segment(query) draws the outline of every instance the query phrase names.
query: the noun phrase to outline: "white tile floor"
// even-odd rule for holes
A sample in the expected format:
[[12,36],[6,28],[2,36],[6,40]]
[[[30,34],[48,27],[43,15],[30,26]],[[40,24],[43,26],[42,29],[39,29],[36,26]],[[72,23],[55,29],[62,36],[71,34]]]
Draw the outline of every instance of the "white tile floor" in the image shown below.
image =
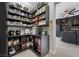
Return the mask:
[[[63,42],[60,40],[62,38],[57,37],[56,42],[56,51],[55,55],[54,55],[50,53],[49,53],[44,57],[79,57],[79,45],[76,45]],[[27,50],[14,56],[12,57],[37,57],[37,55],[35,55],[31,50]]]
[[79,45],[66,43],[61,41],[60,39],[62,38],[57,38],[56,43],[56,54],[53,56],[60,57],[79,57]]

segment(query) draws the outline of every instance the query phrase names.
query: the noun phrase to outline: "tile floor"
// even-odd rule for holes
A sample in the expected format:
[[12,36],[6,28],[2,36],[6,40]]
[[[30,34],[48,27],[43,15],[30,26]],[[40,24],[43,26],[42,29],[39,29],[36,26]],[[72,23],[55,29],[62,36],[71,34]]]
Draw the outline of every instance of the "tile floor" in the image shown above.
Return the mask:
[[62,38],[58,38],[57,36],[56,45],[56,54],[53,56],[60,57],[79,57],[79,45],[66,43],[60,40]]

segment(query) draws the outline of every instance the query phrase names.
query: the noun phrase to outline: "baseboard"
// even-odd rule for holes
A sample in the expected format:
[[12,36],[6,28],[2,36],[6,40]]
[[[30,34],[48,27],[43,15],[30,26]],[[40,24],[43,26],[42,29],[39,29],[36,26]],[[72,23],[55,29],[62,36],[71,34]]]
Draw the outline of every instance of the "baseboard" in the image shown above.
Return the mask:
[[55,49],[54,51],[50,51],[51,54],[55,55],[56,51]]

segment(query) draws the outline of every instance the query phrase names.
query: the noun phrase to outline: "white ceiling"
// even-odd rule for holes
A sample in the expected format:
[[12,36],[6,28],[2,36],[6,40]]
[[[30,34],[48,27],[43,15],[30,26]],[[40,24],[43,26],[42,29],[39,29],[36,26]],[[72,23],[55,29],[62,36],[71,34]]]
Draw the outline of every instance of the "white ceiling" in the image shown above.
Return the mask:
[[37,2],[19,2],[21,5],[27,7],[30,12],[38,3],[39,2]]
[[[59,18],[60,18],[63,16],[60,14],[64,13],[65,10],[67,10],[75,8],[79,10],[79,2],[62,2],[56,5],[56,19]],[[77,13],[74,14],[77,15],[79,14],[79,13],[78,11]]]

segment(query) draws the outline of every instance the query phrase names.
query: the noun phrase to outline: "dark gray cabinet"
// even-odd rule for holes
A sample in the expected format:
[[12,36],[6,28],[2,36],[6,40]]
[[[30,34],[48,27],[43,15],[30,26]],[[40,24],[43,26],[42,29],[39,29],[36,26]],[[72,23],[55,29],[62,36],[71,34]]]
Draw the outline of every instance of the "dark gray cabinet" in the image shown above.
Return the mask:
[[70,43],[76,43],[76,32],[74,31],[64,31],[62,41]]
[[7,55],[6,51],[7,53],[7,48],[6,43],[7,45],[6,40],[6,36],[7,38],[6,33],[6,5],[3,1],[1,4],[0,2],[0,56],[7,56]]
[[77,31],[77,35],[76,33],[77,37],[77,39],[76,40],[78,45],[79,43],[79,31]]

